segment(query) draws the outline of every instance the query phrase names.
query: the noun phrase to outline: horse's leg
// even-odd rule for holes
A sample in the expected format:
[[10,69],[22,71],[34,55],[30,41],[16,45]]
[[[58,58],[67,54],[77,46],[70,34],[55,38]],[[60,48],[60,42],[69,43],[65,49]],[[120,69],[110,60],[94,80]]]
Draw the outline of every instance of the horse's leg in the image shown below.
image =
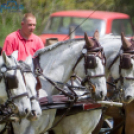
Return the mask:
[[[113,130],[116,126],[117,128],[117,125],[118,125],[125,119],[121,118],[113,118],[114,123],[113,126]],[[122,134],[124,125],[122,125],[122,126],[118,128],[114,131],[114,134]]]
[[[121,111],[121,109],[117,107],[110,107],[106,110],[105,114],[108,116],[109,116],[113,117],[114,125],[113,123],[113,128],[115,128],[118,124],[119,126],[120,122],[122,122],[124,118],[123,117]],[[112,88],[114,87],[108,84],[107,85],[107,91],[108,89],[107,93],[107,97],[109,98],[113,97],[114,93],[114,90],[116,89]],[[117,128],[114,132],[114,134],[121,134],[122,132],[123,127],[121,127]],[[111,77],[110,76],[107,80],[107,82],[112,83],[113,83],[113,78]]]
[[125,128],[125,133],[128,134],[134,134],[134,101],[132,101],[132,102],[126,105],[125,108],[126,117]]
[[116,128],[118,124],[119,125],[122,121],[123,123],[124,117],[124,115],[122,113],[122,109],[120,108],[111,106],[110,108],[109,106],[105,113],[105,115],[113,117],[114,124],[113,125],[114,134],[121,134],[124,126],[123,125],[120,127]]

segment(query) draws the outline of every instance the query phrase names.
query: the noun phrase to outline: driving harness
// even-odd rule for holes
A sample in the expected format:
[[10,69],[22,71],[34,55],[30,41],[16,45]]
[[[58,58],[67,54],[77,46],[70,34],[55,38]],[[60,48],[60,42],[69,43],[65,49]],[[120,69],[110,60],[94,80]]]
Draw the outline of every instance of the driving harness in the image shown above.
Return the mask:
[[[77,101],[78,97],[77,96],[73,91],[74,85],[72,84],[69,88],[72,93],[71,95],[67,93],[62,89],[57,86],[60,82],[56,82],[52,80],[44,75],[42,69],[40,68],[39,61],[39,56],[37,56],[37,57],[33,59],[35,74],[38,76],[42,76],[53,85],[57,89],[63,93],[64,97],[63,96],[50,96],[41,98],[40,101],[41,105],[45,104],[47,108],[47,104],[49,104],[50,107],[48,108],[51,108],[51,104],[54,103],[54,105],[56,105],[55,100],[59,100],[58,101],[60,100],[60,103],[64,103],[65,101],[69,102],[69,104],[64,112],[64,113],[61,117],[59,121],[54,124],[49,130],[50,130],[58,124],[68,113],[72,107]],[[91,83],[90,78],[101,77],[105,77],[105,74],[102,74],[91,76],[88,75],[88,69],[95,69],[97,65],[96,61],[96,57],[99,57],[101,60],[103,65],[105,66],[106,62],[106,60],[105,56],[103,52],[103,48],[101,47],[99,43],[96,39],[92,38],[93,41],[95,45],[93,46],[96,46],[91,49],[87,49],[89,48],[85,45],[83,48],[83,50],[80,56],[77,60],[72,70],[74,72],[75,69],[77,65],[81,60],[83,57],[84,59],[84,65],[86,77],[82,80],[82,82],[83,86],[86,82],[92,87],[93,91],[94,94],[95,92],[95,88],[93,84]],[[90,109],[102,108],[100,104],[99,105],[94,103],[94,101],[90,99],[89,102],[91,101],[94,106],[92,104],[92,108]],[[79,78],[79,77],[75,75],[75,73],[70,77],[72,78]],[[53,106],[53,108],[59,108],[55,106],[55,107]],[[73,79],[71,81],[73,84]],[[58,97],[58,99],[56,98]]]
[[[32,72],[30,67],[28,65],[21,61],[19,61],[20,65],[16,64],[15,66],[7,67],[4,63],[1,67],[0,70],[1,76],[0,74],[0,79],[1,81],[3,77],[4,78],[6,89],[8,97],[8,99],[6,103],[2,105],[0,105],[0,115],[2,115],[2,117],[0,119],[0,123],[6,123],[5,127],[4,128],[0,133],[1,134],[3,134],[7,129],[8,134],[12,134],[14,133],[13,130],[11,122],[9,118],[13,115],[13,111],[12,108],[17,108],[14,104],[14,100],[19,98],[22,97],[26,96],[29,97],[28,93],[26,92],[19,95],[13,96],[12,97],[11,90],[11,89],[18,88],[18,80],[16,76],[17,70],[18,69],[19,69],[21,73],[25,84],[26,84],[25,78],[24,75],[25,72]],[[14,74],[12,75],[6,74],[7,71],[11,71],[9,70],[14,70]],[[37,97],[33,96],[29,99],[31,100],[33,99],[37,99]]]

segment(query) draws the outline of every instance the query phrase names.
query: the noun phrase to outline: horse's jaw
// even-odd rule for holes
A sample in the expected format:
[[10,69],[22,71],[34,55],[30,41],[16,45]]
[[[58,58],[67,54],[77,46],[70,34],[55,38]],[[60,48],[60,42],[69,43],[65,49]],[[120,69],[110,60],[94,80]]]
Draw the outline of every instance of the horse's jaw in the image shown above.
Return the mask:
[[[133,101],[134,99],[134,85],[132,88],[131,84],[129,87],[125,88],[122,89],[122,91],[121,98],[122,102],[127,103],[129,103]],[[132,85],[133,85],[133,84],[132,83]]]
[[94,83],[95,89],[94,98],[97,102],[98,101],[104,100],[107,94],[106,80],[106,78],[104,77],[100,78],[102,79],[96,80],[98,81]]

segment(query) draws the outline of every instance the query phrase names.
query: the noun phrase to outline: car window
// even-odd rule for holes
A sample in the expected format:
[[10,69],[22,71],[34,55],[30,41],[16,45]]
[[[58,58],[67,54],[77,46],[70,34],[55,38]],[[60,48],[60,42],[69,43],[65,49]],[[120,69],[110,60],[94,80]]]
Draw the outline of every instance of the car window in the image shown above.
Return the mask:
[[52,17],[50,20],[49,25],[46,29],[45,27],[44,33],[48,33],[63,34],[68,34],[69,32],[70,25],[71,27],[72,25],[75,29],[75,34],[78,35],[84,35],[84,31],[85,32],[90,36],[93,36],[93,32],[94,34],[95,30],[98,30],[100,33],[100,35],[104,35],[105,31],[105,21],[100,19],[93,19],[89,18],[89,19],[84,18],[72,17]]
[[133,35],[133,31],[132,26],[129,19],[115,19],[114,21],[113,19],[112,26],[112,33],[115,35],[120,35],[122,31],[123,32],[124,32],[126,37],[129,37]]
[[54,17],[53,19],[52,17],[51,24],[49,30],[51,32],[52,32],[56,33],[59,27],[61,20],[61,18],[59,17]]

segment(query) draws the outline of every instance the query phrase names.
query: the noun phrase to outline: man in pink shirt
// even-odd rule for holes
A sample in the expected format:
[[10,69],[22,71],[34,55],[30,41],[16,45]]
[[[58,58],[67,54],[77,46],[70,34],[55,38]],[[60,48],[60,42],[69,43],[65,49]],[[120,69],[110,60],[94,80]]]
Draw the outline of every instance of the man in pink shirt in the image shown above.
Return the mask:
[[35,31],[36,25],[36,20],[35,16],[31,13],[26,13],[23,18],[21,22],[21,29],[18,30],[8,35],[5,40],[3,50],[1,51],[5,51],[7,55],[11,55],[13,52],[14,51],[18,50],[18,60],[20,60],[24,61],[29,55],[33,56],[34,53],[38,50],[44,48],[44,45],[42,41],[37,35],[33,34],[34,29]]

